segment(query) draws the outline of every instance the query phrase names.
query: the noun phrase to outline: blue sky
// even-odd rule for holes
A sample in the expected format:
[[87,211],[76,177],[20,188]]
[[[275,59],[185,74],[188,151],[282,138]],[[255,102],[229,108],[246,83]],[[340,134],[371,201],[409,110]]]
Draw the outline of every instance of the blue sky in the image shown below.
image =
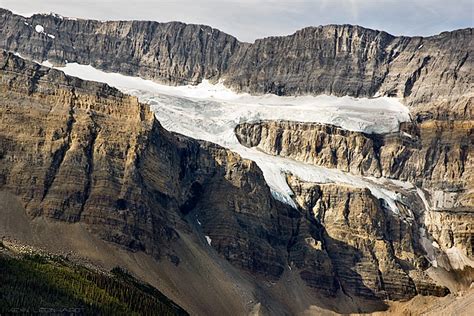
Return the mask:
[[206,24],[231,34],[244,41],[251,41],[266,36],[290,34],[303,27],[330,24],[356,24],[375,29],[384,30],[395,35],[434,35],[443,31],[474,26],[474,0],[298,0],[149,0],[0,0],[0,6],[23,14],[55,12],[67,16],[100,19],[125,19],[154,20],[162,22],[171,21]]

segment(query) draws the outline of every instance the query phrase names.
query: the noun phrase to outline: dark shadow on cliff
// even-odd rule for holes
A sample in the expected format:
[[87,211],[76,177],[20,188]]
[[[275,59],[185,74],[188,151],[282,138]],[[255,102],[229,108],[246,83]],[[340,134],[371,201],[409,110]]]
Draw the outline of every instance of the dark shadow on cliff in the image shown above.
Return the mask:
[[[316,223],[311,223],[302,212],[274,199],[266,186],[258,179],[248,179],[239,185],[222,177],[201,183],[200,190],[191,196],[192,203],[187,204],[186,211],[183,215],[190,224],[198,228],[202,233],[210,238],[212,248],[234,266],[255,276],[255,284],[263,293],[255,293],[261,302],[279,301],[281,295],[290,296],[303,291],[310,294],[313,299],[301,300],[296,296],[293,301],[295,305],[289,308],[307,311],[312,305],[339,313],[365,313],[386,310],[387,306],[372,290],[364,285],[362,276],[355,271],[356,266],[363,256],[359,250],[340,241],[330,238],[322,226]],[[305,242],[305,235],[301,235],[301,222],[308,226],[317,240],[324,240],[325,247],[330,248],[324,259],[316,250],[308,248]],[[326,276],[318,270],[320,266],[311,264],[311,260],[328,260],[333,269]],[[288,268],[296,258],[291,254],[299,249],[304,252],[295,270]],[[318,280],[308,281],[303,270],[321,278],[323,284],[317,284]],[[286,273],[292,273],[300,279],[286,285]],[[278,291],[263,284],[274,284],[288,287]],[[339,250],[342,254],[336,254],[334,250]]]
[[[318,295],[322,295],[326,298],[317,306],[339,313],[368,313],[387,310],[388,306],[380,296],[364,284],[364,279],[356,270],[357,265],[362,262],[364,255],[360,250],[343,241],[332,238],[328,233],[323,225],[319,223],[308,212],[303,212],[296,239],[288,250],[290,263],[294,264],[299,270],[299,275],[306,285],[316,291]],[[308,240],[314,241],[312,245]]]

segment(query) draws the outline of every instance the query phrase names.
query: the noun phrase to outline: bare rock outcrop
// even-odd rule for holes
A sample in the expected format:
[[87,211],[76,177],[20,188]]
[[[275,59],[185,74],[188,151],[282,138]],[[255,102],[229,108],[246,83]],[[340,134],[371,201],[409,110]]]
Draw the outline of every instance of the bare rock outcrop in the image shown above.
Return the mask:
[[[54,15],[45,15],[39,14],[26,19],[16,15],[4,9],[0,9],[0,22],[2,35],[0,39],[0,48],[21,53],[33,59],[41,61],[47,59],[54,63],[76,62],[84,64],[90,64],[101,69],[147,78],[169,84],[197,84],[205,78],[218,78],[227,67],[228,61],[240,44],[235,38],[208,26],[187,24],[178,22],[162,23],[147,21],[116,21],[102,22],[94,20],[69,19]],[[42,26],[42,32],[36,32],[36,25]]]
[[303,211],[307,213],[307,217],[313,219],[314,223],[323,227],[320,240],[307,239],[308,243],[312,245],[315,253],[324,252],[331,260],[339,285],[344,293],[350,296],[355,293],[370,298],[377,297],[385,299],[399,299],[405,297],[411,297],[419,293],[434,295],[443,295],[447,294],[447,289],[434,285],[434,281],[420,271],[421,266],[425,260],[423,256],[424,252],[418,241],[417,225],[412,222],[406,221],[383,206],[381,202],[373,196],[369,190],[338,184],[320,184],[304,182],[293,176],[289,175],[287,180],[295,195],[295,200]]
[[85,81],[65,75],[59,71],[28,62],[10,53],[1,52],[0,57],[1,92],[0,113],[0,189],[8,191],[19,197],[31,218],[41,217],[70,223],[81,222],[103,239],[134,251],[143,251],[158,257],[167,256],[178,262],[168,244],[179,237],[176,229],[192,232],[186,218],[189,212],[201,213],[203,231],[213,239],[212,246],[235,265],[255,273],[277,279],[284,271],[287,241],[291,235],[293,210],[273,199],[260,171],[254,163],[214,144],[196,141],[164,130],[146,105],[140,104],[137,100],[103,84]]
[[412,182],[431,191],[434,198],[433,207],[437,209],[464,209],[473,207],[472,200],[472,192],[468,189],[474,182],[472,166],[474,155],[472,140],[474,129],[473,120],[451,121],[426,120],[418,124],[403,123],[400,132],[382,135],[348,131],[334,126],[315,123],[308,123],[281,121],[269,121],[239,124],[234,130],[238,139],[246,147],[255,147],[269,154],[289,157],[302,162],[338,169],[356,174],[390,178]]
[[303,162],[330,168],[336,168],[343,171],[357,174],[378,176],[382,175],[379,156],[383,138],[375,135],[349,131],[332,125],[286,121],[264,121],[266,122],[246,123],[238,124],[235,129],[236,136],[240,143],[247,147],[255,147],[268,154],[288,157]]
[[269,154],[287,157],[300,161],[366,176],[386,177],[410,182],[416,185],[426,201],[426,215],[425,220],[430,232],[445,250],[455,245],[467,255],[473,257],[472,243],[474,210],[474,194],[471,188],[474,184],[474,147],[472,142],[474,127],[472,120],[428,120],[418,123],[403,123],[400,132],[382,135],[368,134],[344,130],[340,128],[321,124],[280,121],[269,121],[239,124],[235,130],[238,140],[247,147],[255,147]]
[[[472,28],[458,30],[429,37],[396,37],[384,32],[351,25],[331,25],[306,28],[288,36],[262,38],[252,44],[239,42],[236,38],[207,26],[178,23],[161,23],[145,21],[101,21],[64,18],[56,15],[33,15],[29,19],[0,8],[0,48],[20,53],[30,58],[42,61],[47,59],[54,63],[75,62],[92,65],[103,70],[138,76],[172,84],[196,84],[207,78],[213,81],[223,80],[225,85],[239,91],[254,93],[272,93],[280,95],[325,94],[371,97],[375,94],[402,97],[405,103],[416,108],[419,113],[436,118],[448,115],[455,118],[465,118],[472,114],[472,64]],[[39,24],[43,31],[38,32],[34,29]]]

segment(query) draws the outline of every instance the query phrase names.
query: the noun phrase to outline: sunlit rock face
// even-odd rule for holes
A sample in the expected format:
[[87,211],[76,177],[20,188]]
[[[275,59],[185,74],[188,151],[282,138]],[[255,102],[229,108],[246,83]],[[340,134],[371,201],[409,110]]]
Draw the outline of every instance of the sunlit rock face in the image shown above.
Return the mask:
[[420,123],[401,123],[401,129],[398,133],[376,134],[348,131],[335,126],[321,124],[281,121],[267,121],[251,123],[242,123],[236,126],[235,131],[238,140],[247,147],[255,147],[269,154],[289,157],[302,162],[338,169],[356,174],[388,177],[411,182],[433,191],[433,208],[439,209],[446,208],[450,209],[472,207],[472,192],[466,188],[474,182],[472,168],[473,151],[471,140],[474,129],[473,120],[446,121],[431,120]]
[[[289,36],[273,37],[257,40],[254,44],[242,43],[232,36],[206,26],[177,23],[163,23],[139,21],[102,22],[93,20],[74,20],[51,15],[34,15],[27,19],[2,9],[0,13],[0,21],[2,25],[0,47],[11,51],[15,51],[40,61],[48,59],[56,63],[75,62],[92,65],[104,70],[136,75],[171,84],[199,83],[204,79],[218,80],[223,79],[226,85],[236,90],[254,93],[272,93],[280,95],[325,94],[360,96],[386,95],[404,98],[407,104],[420,106],[419,111],[434,117],[448,115],[466,118],[473,110],[466,106],[472,96],[472,80],[470,80],[473,58],[469,52],[472,39],[472,28],[443,33],[430,37],[396,37],[384,32],[348,25],[333,25],[305,28]],[[42,33],[35,30],[37,24],[43,28]]]
[[[51,15],[36,15],[25,19],[0,8],[0,47],[41,62],[47,60],[70,71],[73,61],[107,71],[151,79],[173,85],[202,83],[198,87],[150,88],[151,82],[130,86],[120,80],[120,86],[151,106],[104,84],[83,81],[4,52],[0,55],[0,188],[18,196],[31,218],[84,224],[97,236],[132,252],[143,251],[160,260],[167,257],[178,266],[180,261],[172,245],[185,234],[196,237],[243,274],[267,283],[255,283],[256,296],[267,292],[258,286],[285,282],[287,274],[297,275],[302,291],[315,290],[326,298],[350,298],[353,309],[336,311],[353,312],[365,307],[354,298],[375,301],[409,299],[418,294],[442,296],[448,293],[447,285],[431,271],[448,271],[461,285],[448,290],[468,289],[473,278],[473,184],[472,29],[447,32],[428,38],[394,36],[356,26],[327,26],[303,29],[290,36],[265,38],[252,44],[238,42],[234,37],[205,26],[149,22],[105,22],[69,19]],[[104,73],[93,80],[106,81]],[[241,95],[234,92],[275,95]],[[327,96],[302,96],[323,93]]]
[[[304,182],[293,176],[289,175],[287,179],[295,194],[295,199],[300,207],[314,222],[324,227],[317,243],[309,237],[305,240],[312,245],[315,253],[322,252],[330,258],[341,287],[344,292],[370,297],[378,297],[386,299],[398,299],[405,297],[413,296],[417,293],[428,293],[432,295],[443,295],[448,292],[446,288],[435,286],[430,278],[425,276],[418,270],[422,264],[424,251],[418,241],[419,237],[418,226],[415,221],[408,221],[390,211],[366,189],[361,189],[346,185],[332,184],[320,184]],[[308,276],[302,273],[303,279]]]
[[[427,212],[431,211],[439,214],[426,215],[427,225],[432,228],[435,239],[440,241],[445,250],[456,244],[467,255],[472,256],[472,212],[474,208],[472,186],[474,182],[472,166],[474,154],[471,140],[473,135],[474,126],[472,120],[448,121],[430,120],[415,124],[403,124],[401,132],[382,135],[367,134],[343,130],[337,127],[311,123],[303,123],[280,121],[271,121],[239,124],[235,129],[237,137],[243,145],[256,148],[272,155],[280,155],[308,163],[342,170],[353,173],[367,176],[386,177],[411,182],[426,191],[427,204],[425,206]],[[442,225],[440,220],[450,218],[454,221],[448,225],[449,220]]]
[[255,123],[242,123],[236,126],[235,132],[239,142],[248,147],[255,147],[269,154],[289,157],[307,163],[323,166],[357,174],[378,176],[382,175],[379,159],[382,137],[378,135],[365,134],[361,132],[353,132],[331,125],[285,121],[268,121]]
[[[0,118],[1,188],[19,196],[31,219],[40,217],[72,223],[81,222],[102,238],[133,251],[144,251],[158,257],[174,255],[169,243],[179,237],[177,229],[191,230],[184,219],[190,212],[200,213],[204,231],[212,238],[214,247],[234,264],[252,272],[277,279],[285,269],[286,243],[291,234],[294,209],[274,200],[256,164],[212,143],[199,142],[181,135],[175,135],[163,129],[147,106],[109,86],[66,76],[61,72],[23,60],[12,54],[3,52],[0,56],[1,70],[1,114]],[[242,232],[241,225],[247,227]]]

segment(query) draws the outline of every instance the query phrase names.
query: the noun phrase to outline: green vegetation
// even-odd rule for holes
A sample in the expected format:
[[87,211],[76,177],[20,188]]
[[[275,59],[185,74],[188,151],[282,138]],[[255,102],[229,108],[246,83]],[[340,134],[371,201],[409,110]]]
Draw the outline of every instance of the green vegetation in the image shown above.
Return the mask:
[[31,314],[29,313],[50,311],[56,313],[63,312],[92,315],[187,315],[187,313],[156,289],[149,285],[141,283],[125,271],[119,268],[114,268],[109,275],[74,264],[61,257],[47,257],[39,255],[26,255],[21,258],[16,258],[0,255],[0,314],[14,312]]

